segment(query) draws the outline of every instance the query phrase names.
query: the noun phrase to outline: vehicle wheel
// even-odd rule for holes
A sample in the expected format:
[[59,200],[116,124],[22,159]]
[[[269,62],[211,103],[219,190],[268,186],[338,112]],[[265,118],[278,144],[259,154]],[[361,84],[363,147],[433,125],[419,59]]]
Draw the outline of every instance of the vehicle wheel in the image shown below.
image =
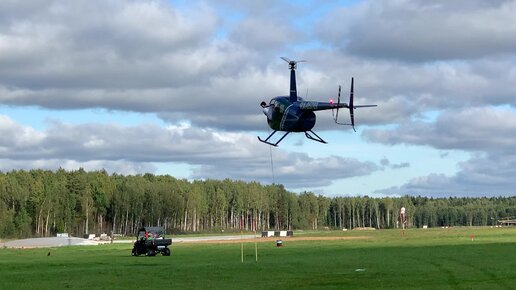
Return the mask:
[[171,252],[169,248],[165,248],[162,252],[163,256],[170,256]]
[[136,248],[133,248],[132,252],[132,256],[139,256],[139,254]]

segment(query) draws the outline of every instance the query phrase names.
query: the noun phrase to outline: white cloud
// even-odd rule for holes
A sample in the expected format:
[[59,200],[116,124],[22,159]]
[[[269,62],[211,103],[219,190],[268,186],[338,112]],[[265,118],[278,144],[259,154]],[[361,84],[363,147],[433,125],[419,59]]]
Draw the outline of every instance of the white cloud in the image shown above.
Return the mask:
[[[255,136],[239,133],[225,133],[207,129],[203,129],[184,124],[165,128],[150,124],[131,126],[97,123],[74,125],[58,122],[52,122],[47,130],[40,132],[26,126],[21,126],[5,116],[1,116],[0,135],[10,137],[8,141],[0,143],[0,158],[5,161],[2,166],[3,170],[26,168],[39,168],[52,169],[59,168],[72,169],[80,167],[91,170],[105,168],[110,172],[140,173],[146,170],[154,172],[158,168],[152,163],[184,163],[194,166],[192,178],[200,179],[209,178],[225,178],[249,180],[271,181],[269,148],[256,140]],[[374,163],[359,161],[355,159],[332,156],[325,158],[314,158],[304,153],[291,153],[280,150],[275,155],[274,165],[277,178],[284,184],[293,187],[306,187],[328,185],[334,180],[369,174],[379,169]],[[21,131],[26,134],[14,134]]]
[[59,159],[22,160],[0,159],[0,171],[21,170],[41,169],[50,170],[56,170],[60,168],[67,170],[75,170],[82,168],[87,171],[105,170],[109,173],[113,173],[129,175],[142,174],[156,171],[156,166],[151,163],[121,161],[93,160],[82,162],[73,160]]
[[[196,126],[219,128],[226,130],[260,130],[264,128],[258,102],[288,93],[288,70],[277,54],[291,44],[307,41],[309,32],[301,33],[291,22],[283,20],[284,14],[280,6],[251,8],[250,3],[234,6],[242,9],[245,17],[226,28],[221,13],[206,4],[194,4],[185,8],[174,7],[165,2],[140,0],[131,2],[119,1],[104,2],[100,5],[88,1],[58,2],[41,9],[9,9],[18,16],[12,19],[4,12],[0,33],[0,103],[18,106],[38,106],[55,109],[102,108],[140,112],[154,112],[171,123],[189,119]],[[377,103],[380,108],[357,111],[359,124],[380,124],[401,122],[426,110],[488,104],[514,104],[516,73],[512,57],[483,58],[466,62],[443,62],[430,64],[404,63],[346,55],[335,49],[301,49],[294,57],[308,58],[309,62],[299,67],[298,74],[298,87],[302,96],[307,90],[309,98],[324,101],[335,97],[338,85],[343,84],[343,97],[346,101],[350,76],[356,76],[356,103]],[[228,38],[216,37],[219,29],[228,29]],[[319,129],[331,128],[329,123],[322,116]],[[392,9],[401,9],[398,2]],[[337,30],[345,27],[334,25]],[[387,1],[381,5],[390,7]],[[284,2],[281,7],[290,7]],[[367,6],[376,7],[371,2]]]
[[[515,194],[516,182],[513,177],[516,173],[516,142],[514,138],[516,134],[516,114],[514,110],[505,108],[467,108],[469,109],[445,111],[433,122],[422,122],[418,121],[402,125],[395,129],[387,130],[367,130],[363,133],[366,139],[388,145],[405,144],[427,146],[440,149],[469,151],[476,155],[470,160],[460,163],[458,173],[452,176],[447,176],[443,174],[431,174],[413,179],[400,186],[380,190],[376,192],[390,194],[402,194],[441,196],[455,195],[460,196],[479,196],[510,195]],[[441,158],[447,158],[447,154],[443,154]]]
[[[463,150],[483,153],[486,162],[494,165],[496,160],[510,160],[514,154],[516,92],[515,39],[508,36],[516,33],[514,21],[516,1],[461,0],[457,1],[360,1],[335,8],[339,3],[290,3],[286,1],[238,1],[190,2],[177,6],[166,1],[118,0],[104,2],[78,1],[7,1],[0,2],[0,104],[24,107],[30,112],[34,106],[53,109],[57,120],[42,131],[19,124],[4,116],[0,116],[0,157],[4,168],[24,168],[61,165],[97,168],[104,166],[124,172],[154,171],[159,162],[186,163],[194,168],[192,176],[200,178],[210,177],[270,180],[269,149],[244,132],[265,131],[267,127],[259,102],[288,92],[288,69],[279,56],[308,59],[297,71],[297,85],[301,96],[321,101],[336,97],[338,85],[343,85],[343,101],[347,102],[350,78],[355,77],[355,104],[379,104],[378,108],[355,110],[356,122],[367,141],[385,145],[412,144],[447,150]],[[324,186],[336,179],[367,175],[376,170],[388,171],[412,166],[402,160],[381,165],[329,154],[316,159],[308,154],[279,151],[275,158],[277,180],[297,187]],[[98,109],[153,113],[172,126],[165,128],[150,123],[131,126],[91,123],[72,125],[60,119],[59,109]],[[399,188],[406,188],[411,184],[429,186],[436,190],[445,185],[459,191],[468,174],[481,177],[487,189],[489,178],[496,177],[497,169],[488,165],[483,171],[479,157],[462,164],[457,176],[429,175]],[[319,112],[315,130],[336,129],[330,112]],[[342,122],[349,118],[347,112],[341,111]],[[513,163],[503,165],[510,174]],[[176,126],[183,121],[190,126]]]
[[501,156],[491,155],[486,156],[477,156],[466,162],[461,163],[459,172],[453,176],[449,176],[442,174],[432,174],[415,178],[400,186],[377,190],[376,193],[386,194],[407,195],[418,195],[438,197],[459,196],[512,196],[516,194],[516,182],[513,180],[516,175],[516,155]]
[[500,54],[512,54],[516,47],[516,39],[507,36],[516,34],[516,26],[513,21],[516,10],[516,1],[449,1],[375,0],[361,2],[354,6],[338,9],[327,17],[321,25],[321,34],[327,41],[336,46],[344,48],[346,52],[366,57],[406,60],[425,61],[440,59],[465,59],[482,57]]
[[403,124],[394,129],[366,129],[363,134],[365,138],[371,141],[390,145],[401,144],[426,145],[440,149],[452,149],[470,151],[495,152],[510,152],[516,154],[516,139],[512,136],[516,136],[516,113],[513,109],[505,108],[484,107],[480,108],[469,108],[458,110],[450,110],[442,113],[435,122],[430,122],[416,121]]

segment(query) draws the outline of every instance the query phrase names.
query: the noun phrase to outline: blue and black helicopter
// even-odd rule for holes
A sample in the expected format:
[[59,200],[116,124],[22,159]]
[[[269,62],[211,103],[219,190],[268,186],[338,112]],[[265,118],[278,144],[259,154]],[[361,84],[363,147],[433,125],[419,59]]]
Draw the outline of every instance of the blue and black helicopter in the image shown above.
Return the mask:
[[[316,124],[316,116],[314,111],[327,110],[332,110],[333,118],[336,124],[352,126],[353,130],[356,132],[354,125],[354,109],[366,107],[375,107],[378,105],[354,105],[353,100],[353,94],[354,78],[351,79],[351,84],[349,104],[340,102],[341,88],[339,85],[337,103],[332,100],[328,102],[306,101],[297,95],[295,71],[297,67],[297,63],[306,62],[305,60],[295,61],[281,56],[281,58],[289,64],[290,74],[290,96],[278,96],[270,100],[268,106],[264,101],[260,103],[266,116],[269,127],[274,130],[265,140],[258,137],[259,141],[269,145],[276,146],[291,132],[304,132],[307,138],[322,143],[328,143],[311,130]],[[340,123],[338,120],[339,108],[345,108],[349,109],[351,123]],[[275,143],[268,141],[277,131],[285,131],[284,135]]]

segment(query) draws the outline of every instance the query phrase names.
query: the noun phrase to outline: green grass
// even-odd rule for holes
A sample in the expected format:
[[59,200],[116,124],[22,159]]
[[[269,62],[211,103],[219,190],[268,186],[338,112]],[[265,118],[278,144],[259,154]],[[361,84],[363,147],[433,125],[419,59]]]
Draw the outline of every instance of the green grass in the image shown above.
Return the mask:
[[[407,230],[404,235],[398,230],[336,232],[300,232],[299,236],[360,236],[366,239],[325,241],[291,241],[287,238],[283,238],[284,247],[277,248],[274,242],[258,243],[259,261],[255,262],[253,242],[245,244],[244,264],[240,259],[240,244],[173,244],[171,257],[130,257],[131,244],[52,248],[48,249],[0,249],[0,289],[59,289],[63,288],[80,289],[147,289],[151,288],[174,289],[196,288],[201,289],[288,289],[302,288],[325,289],[359,289],[380,288],[411,289],[415,288],[438,289],[516,289],[516,228],[456,228],[448,229]],[[475,235],[474,241],[470,241],[470,235]]]

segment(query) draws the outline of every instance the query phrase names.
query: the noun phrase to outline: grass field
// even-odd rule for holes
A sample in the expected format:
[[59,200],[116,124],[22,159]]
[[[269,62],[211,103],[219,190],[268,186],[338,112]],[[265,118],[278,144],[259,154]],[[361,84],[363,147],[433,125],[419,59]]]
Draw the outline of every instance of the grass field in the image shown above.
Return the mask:
[[[241,263],[240,243],[207,243],[173,244],[171,257],[130,257],[131,244],[68,247],[45,249],[0,249],[0,289],[59,289],[63,288],[80,289],[149,289],[153,288],[172,289],[229,289],[288,289],[302,288],[325,289],[358,289],[381,288],[412,289],[416,288],[437,289],[516,289],[516,228],[456,228],[452,229],[408,229],[402,237],[400,230],[361,231],[339,232],[295,232],[295,236],[327,236],[362,237],[362,239],[310,241],[291,241],[283,237],[283,247],[276,247],[274,241],[258,243],[258,262],[255,261],[254,243],[245,243],[244,263]],[[471,235],[475,236],[472,242]]]

